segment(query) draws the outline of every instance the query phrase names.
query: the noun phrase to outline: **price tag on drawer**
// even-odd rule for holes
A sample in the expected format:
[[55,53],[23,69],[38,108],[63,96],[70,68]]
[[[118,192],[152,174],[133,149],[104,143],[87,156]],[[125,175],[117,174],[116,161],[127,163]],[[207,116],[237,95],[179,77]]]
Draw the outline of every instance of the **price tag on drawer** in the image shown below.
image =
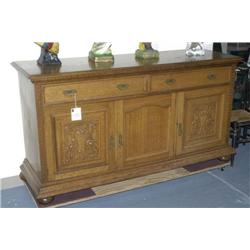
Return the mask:
[[71,111],[71,120],[73,121],[77,121],[82,120],[82,116],[81,107],[74,107],[76,108],[72,108]]
[[73,121],[77,121],[82,120],[82,114],[81,107],[77,107],[77,99],[76,92],[74,92],[74,97],[75,107],[73,108],[71,108],[71,120]]

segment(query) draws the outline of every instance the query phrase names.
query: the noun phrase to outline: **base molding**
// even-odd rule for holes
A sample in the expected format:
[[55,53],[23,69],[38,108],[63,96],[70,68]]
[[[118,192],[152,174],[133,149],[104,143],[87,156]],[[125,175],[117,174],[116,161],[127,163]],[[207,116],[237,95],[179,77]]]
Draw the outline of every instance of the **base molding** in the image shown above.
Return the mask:
[[165,171],[153,174],[113,183],[99,186],[93,188],[85,189],[80,190],[59,195],[56,195],[52,201],[48,203],[41,203],[40,200],[36,200],[37,205],[39,208],[52,207],[59,207],[69,205],[94,199],[135,189],[140,188],[159,183],[174,180],[180,178],[185,177],[204,172],[210,171],[215,169],[229,167],[231,162],[222,162],[217,159],[213,159],[215,160],[210,160],[200,163],[189,165],[188,166]]
[[25,159],[21,167],[20,177],[25,179],[35,199],[45,199],[57,195],[61,194],[94,187],[134,178],[152,174],[174,169],[183,167],[188,165],[210,160],[224,157],[229,156],[235,153],[234,149],[228,146],[220,149],[215,149],[205,153],[198,153],[180,158],[163,162],[160,162],[133,169],[127,169],[121,170],[107,174],[93,177],[89,177],[81,176],[77,178],[74,178],[57,181],[53,181],[42,183],[34,170],[27,159]]
[[34,195],[35,198],[38,198],[42,185],[40,180],[33,168],[29,162],[28,159],[24,159],[24,160],[21,166],[20,165],[21,172],[19,176],[22,180],[26,181],[30,187],[33,195]]

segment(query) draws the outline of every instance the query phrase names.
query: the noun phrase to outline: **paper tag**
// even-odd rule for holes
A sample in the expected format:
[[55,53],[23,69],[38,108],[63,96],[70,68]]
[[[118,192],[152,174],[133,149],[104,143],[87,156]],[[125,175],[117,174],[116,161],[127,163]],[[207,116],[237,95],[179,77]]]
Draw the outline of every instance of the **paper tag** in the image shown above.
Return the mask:
[[76,108],[72,108],[71,111],[71,120],[74,121],[82,120],[82,115],[81,108],[79,107],[74,107]]

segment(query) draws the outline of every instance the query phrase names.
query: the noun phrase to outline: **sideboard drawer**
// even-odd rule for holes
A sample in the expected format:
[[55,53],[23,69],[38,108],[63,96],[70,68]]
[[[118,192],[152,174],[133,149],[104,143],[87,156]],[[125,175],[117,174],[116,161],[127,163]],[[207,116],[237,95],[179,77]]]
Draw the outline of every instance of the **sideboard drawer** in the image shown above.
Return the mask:
[[192,70],[184,72],[175,72],[157,75],[153,75],[151,85],[151,91],[159,91],[170,90],[183,89],[206,85],[212,85],[230,82],[232,73],[231,67],[225,67],[221,68],[209,68],[198,70]]
[[147,90],[147,81],[145,76],[138,76],[134,77],[128,77],[97,80],[82,81],[77,83],[56,85],[57,86],[44,86],[44,103],[48,104],[72,101],[75,92],[77,96],[77,100],[83,100],[96,99],[110,97],[122,96],[138,94],[144,94]]

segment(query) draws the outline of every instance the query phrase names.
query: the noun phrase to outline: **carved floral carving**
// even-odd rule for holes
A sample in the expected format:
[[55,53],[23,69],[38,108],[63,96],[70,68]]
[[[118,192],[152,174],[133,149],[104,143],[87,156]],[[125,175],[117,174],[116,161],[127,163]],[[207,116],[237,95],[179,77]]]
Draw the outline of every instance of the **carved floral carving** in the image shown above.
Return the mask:
[[216,130],[216,103],[210,103],[208,104],[202,104],[195,106],[195,107],[192,113],[191,132],[191,136],[197,138],[197,137],[201,137],[213,135]]
[[98,141],[98,136],[99,132],[98,130],[99,126],[98,121],[86,121],[83,123],[77,124],[67,124],[63,127],[63,131],[64,141],[62,146],[63,160],[63,165],[76,164],[85,161],[92,160],[98,158],[99,154]]

